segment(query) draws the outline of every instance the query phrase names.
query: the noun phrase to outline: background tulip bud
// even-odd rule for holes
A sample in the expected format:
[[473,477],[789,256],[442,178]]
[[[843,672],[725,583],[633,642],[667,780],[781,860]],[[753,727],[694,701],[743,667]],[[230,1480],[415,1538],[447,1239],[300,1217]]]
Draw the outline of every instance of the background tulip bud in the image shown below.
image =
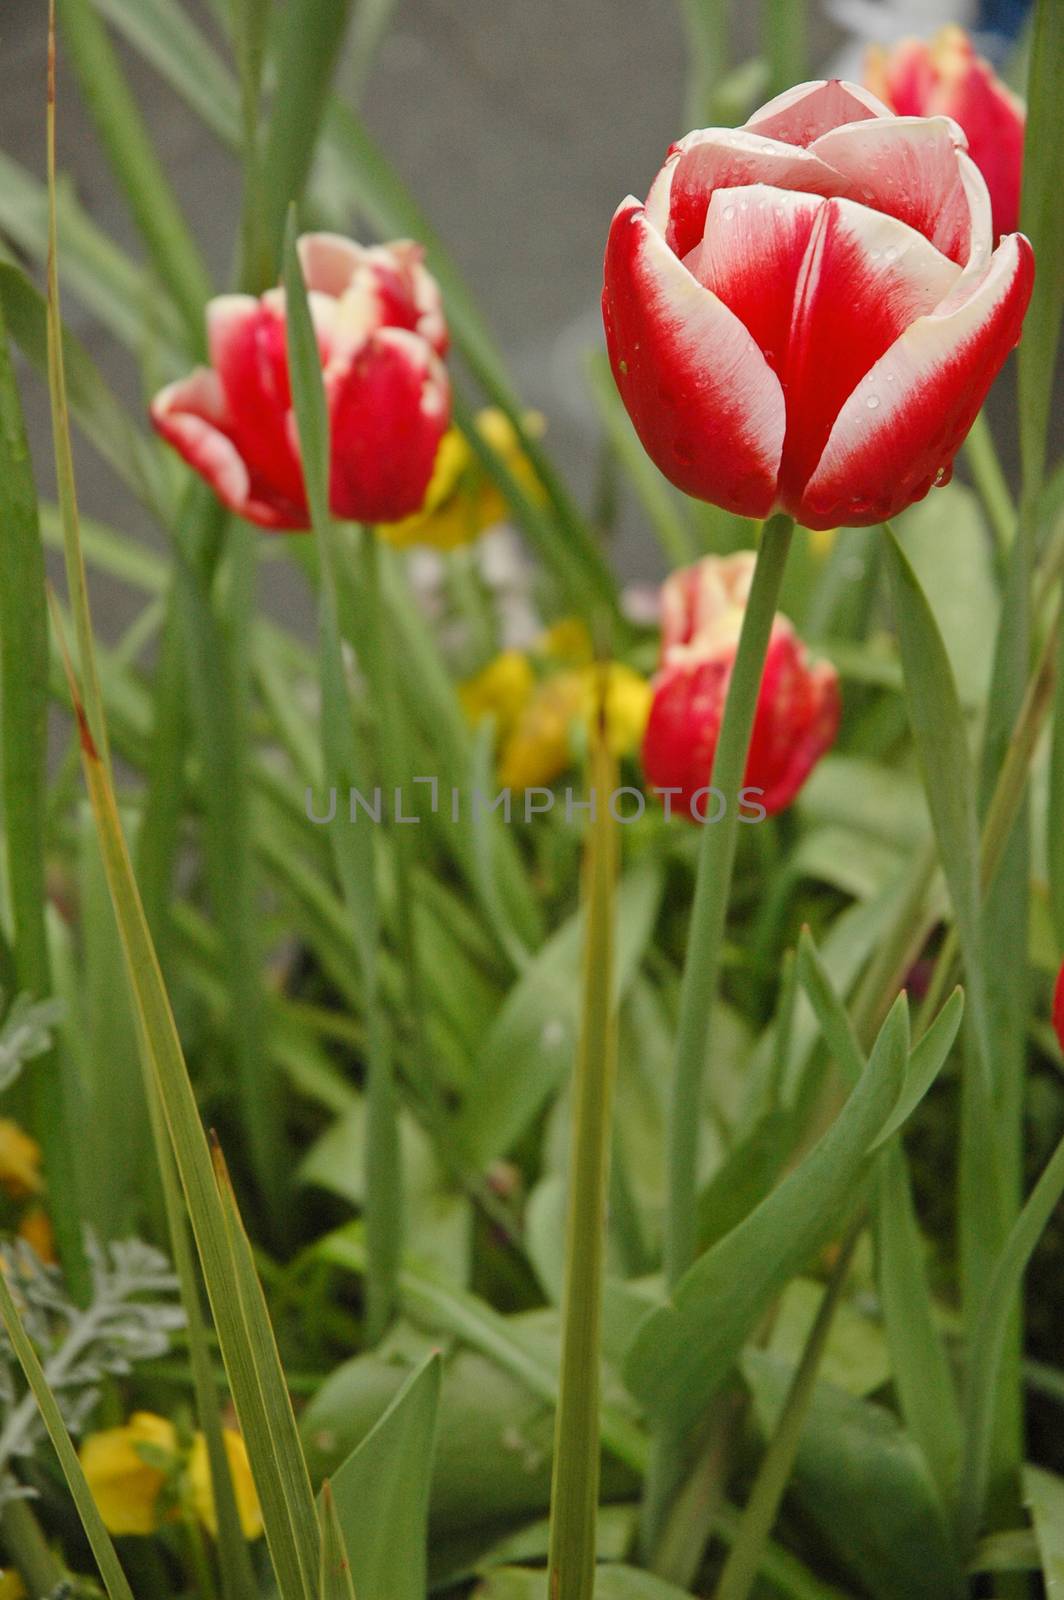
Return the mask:
[[895,112],[904,116],[948,116],[957,122],[967,138],[969,154],[981,172],[991,196],[993,237],[1013,231],[1018,224],[1026,112],[1022,102],[999,78],[988,61],[975,53],[969,36],[957,25],[942,29],[930,42],[907,38],[889,52],[879,48],[869,52],[865,75],[866,85]]
[[[407,241],[367,248],[337,236],[320,234],[301,238],[299,252],[321,354],[331,429],[330,502],[336,516],[362,522],[393,522],[421,510],[450,413],[450,388],[441,357],[447,347],[447,332],[438,288],[422,263],[421,248]],[[258,299],[245,295],[220,296],[206,308],[210,364],[162,390],[152,403],[151,418],[158,432],[209,482],[220,499],[243,518],[269,529],[307,529],[309,519],[288,377],[284,292],[276,288]]]
[[953,459],[1007,354],[1018,340],[1033,281],[1033,254],[1023,235],[1010,235],[993,251],[989,194],[957,124],[944,117],[900,118],[862,87],[834,81],[799,85],[766,105],[742,128],[698,130],[674,145],[644,204],[629,196],[614,215],[605,256],[603,312],[609,357],[620,393],[646,450],[664,474],[685,492],[754,518],[782,509],[811,529],[872,524],[896,514],[950,476]]
[[[711,557],[673,574],[663,587],[663,664],[653,683],[653,695],[643,743],[643,765],[649,783],[658,790],[676,790],[673,807],[695,820],[692,808],[696,796],[709,782],[753,567],[753,554],[743,552],[725,559]],[[789,806],[818,760],[835,740],[840,714],[838,679],[834,667],[825,662],[811,663],[789,620],[779,614],[774,621],[758,701],[744,783],[769,815]],[[739,795],[725,797],[727,804],[739,805]],[[696,809],[705,815],[704,796]]]
[[1056,981],[1053,1004],[1053,1023],[1062,1052],[1064,1052],[1064,964],[1063,962]]

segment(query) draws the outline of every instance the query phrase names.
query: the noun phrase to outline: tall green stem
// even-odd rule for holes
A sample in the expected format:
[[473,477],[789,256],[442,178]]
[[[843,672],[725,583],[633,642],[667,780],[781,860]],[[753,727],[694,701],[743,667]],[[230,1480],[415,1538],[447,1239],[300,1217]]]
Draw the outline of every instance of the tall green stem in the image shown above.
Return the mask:
[[552,1483],[549,1563],[551,1600],[591,1600],[594,1584],[600,1453],[601,1302],[605,1248],[612,1096],[616,1065],[616,1039],[613,988],[614,896],[616,870],[616,834],[607,803],[613,788],[613,766],[601,726],[594,740],[591,769],[593,817],[585,874],[585,913],[583,1025],[574,1081],[563,1304],[562,1356]]
[[726,809],[720,822],[702,827],[695,891],[681,993],[668,1132],[667,1202],[664,1249],[665,1276],[671,1289],[692,1263],[696,1252],[696,1176],[698,1133],[703,1074],[709,1046],[712,1015],[737,841],[738,807],[765,658],[794,526],[790,516],[773,516],[764,526],[732,675],[711,779],[713,786],[726,797]]
[[[697,1244],[697,1162],[703,1071],[709,1049],[712,1016],[737,842],[738,799],[743,780],[766,653],[794,528],[791,517],[779,514],[764,525],[731,679],[711,778],[712,786],[726,796],[726,810],[720,822],[703,826],[681,994],[667,1135],[667,1186],[663,1267],[670,1291],[694,1261]],[[654,1437],[645,1494],[643,1532],[644,1556],[652,1558],[663,1529],[668,1505],[681,1471],[682,1441],[669,1430]]]

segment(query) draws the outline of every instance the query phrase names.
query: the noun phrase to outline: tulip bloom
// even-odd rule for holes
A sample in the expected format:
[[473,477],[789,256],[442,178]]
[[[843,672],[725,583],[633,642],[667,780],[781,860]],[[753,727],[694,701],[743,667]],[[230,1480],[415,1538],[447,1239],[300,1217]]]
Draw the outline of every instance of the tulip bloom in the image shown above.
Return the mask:
[[1018,339],[1033,280],[1033,256],[1027,240],[1014,233],[993,250],[989,194],[958,126],[947,118],[898,117],[862,87],[835,81],[803,84],[768,103],[739,130],[711,129],[691,133],[673,147],[644,204],[629,196],[613,218],[605,258],[603,310],[607,344],[617,386],[644,446],[666,477],[687,493],[753,518],[785,510],[810,529],[872,524],[898,513],[951,474],[953,459],[998,371]]
[[1064,1052],[1064,964],[1063,962],[1056,981],[1053,1003],[1053,1022],[1055,1030],[1062,1052]]
[[[653,696],[643,744],[643,765],[649,784],[664,792],[672,790],[676,804],[693,820],[707,815],[706,796],[755,560],[750,551],[727,558],[710,557],[669,577],[662,591],[662,665],[653,683]],[[841,707],[836,671],[828,662],[811,663],[789,620],[779,613],[773,622],[744,777],[748,811],[758,805],[772,815],[792,802],[819,758],[834,743]],[[725,804],[740,805],[740,796],[725,796]]]
[[[331,431],[330,504],[336,517],[365,522],[395,522],[421,509],[440,445],[449,423],[450,389],[441,359],[448,342],[438,286],[422,264],[420,247],[407,241],[368,248],[330,234],[301,237],[299,252],[321,356]],[[240,516],[269,530],[306,530],[310,522],[287,370],[285,291],[275,288],[259,298],[226,294],[206,307],[210,364],[160,391],[151,405],[154,427],[207,481],[221,500]]]
[[944,116],[952,118],[966,134],[969,154],[982,173],[991,196],[993,236],[1011,232],[1018,225],[1026,112],[1023,103],[999,78],[988,61],[976,54],[966,31],[955,25],[940,30],[933,40],[905,39],[889,52],[879,47],[869,51],[864,82],[893,111],[903,116]]

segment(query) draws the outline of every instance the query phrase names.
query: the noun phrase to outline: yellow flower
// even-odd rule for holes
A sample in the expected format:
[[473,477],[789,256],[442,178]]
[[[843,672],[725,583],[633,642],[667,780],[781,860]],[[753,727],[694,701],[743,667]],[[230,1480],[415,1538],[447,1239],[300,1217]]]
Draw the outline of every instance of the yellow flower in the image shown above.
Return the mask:
[[0,1569],[0,1600],[27,1600],[27,1591],[19,1575],[14,1569]]
[[535,687],[535,677],[528,657],[521,651],[508,650],[495,657],[484,669],[458,688],[459,697],[467,719],[475,724],[488,716],[494,716],[499,734],[503,736],[510,730],[531,698]]
[[589,666],[594,660],[594,649],[591,635],[585,622],[577,617],[564,617],[543,632],[536,642],[537,653],[548,659],[569,666]]
[[[241,1527],[246,1539],[253,1540],[261,1536],[263,1529],[262,1514],[250,1467],[243,1437],[233,1429],[223,1429],[223,1438],[234,1488]],[[198,1518],[213,1536],[217,1538],[218,1528],[205,1437],[197,1432],[189,1455],[188,1476],[192,1503]]]
[[[506,520],[508,506],[461,432],[453,426],[442,439],[424,504],[419,512],[396,523],[379,525],[379,532],[390,543],[400,548],[426,544],[446,552],[470,543],[486,530]],[[477,414],[476,427],[481,436],[501,458],[521,486],[532,498],[542,498],[542,489],[507,417],[497,408],[486,408]],[[535,435],[543,431],[543,418],[530,412],[523,418],[526,429]]]
[[166,1419],[148,1412],[137,1412],[126,1425],[95,1433],[85,1439],[79,1452],[82,1467],[105,1525],[112,1534],[151,1534],[159,1525],[158,1502],[169,1472],[155,1461],[145,1459],[145,1452],[160,1453],[178,1463],[178,1442],[175,1427]]
[[807,536],[813,553],[820,561],[827,558],[833,548],[838,532],[838,528],[810,531]]
[[41,1261],[50,1264],[57,1263],[54,1232],[49,1216],[42,1206],[34,1205],[27,1210],[20,1219],[17,1231],[19,1236],[31,1246]]
[[[520,790],[535,786],[548,786],[571,765],[573,753],[571,735],[574,724],[587,728],[598,704],[600,670],[596,665],[556,673],[540,685],[502,746],[498,774],[500,785]],[[649,710],[652,692],[646,680],[625,665],[613,662],[607,669],[606,704],[607,737],[611,751],[617,758],[633,753],[641,741]]]
[[41,1152],[39,1145],[14,1122],[7,1119],[0,1119],[0,1185],[13,1198],[21,1198],[40,1193],[44,1186],[40,1170]]

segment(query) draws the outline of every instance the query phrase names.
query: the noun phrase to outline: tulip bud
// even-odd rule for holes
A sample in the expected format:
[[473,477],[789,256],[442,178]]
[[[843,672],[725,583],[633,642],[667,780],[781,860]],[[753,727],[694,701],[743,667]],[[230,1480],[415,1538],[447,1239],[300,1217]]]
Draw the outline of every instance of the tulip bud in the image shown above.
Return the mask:
[[901,118],[862,87],[835,81],[799,85],[761,108],[743,128],[698,130],[674,145],[644,204],[629,196],[616,211],[605,252],[603,313],[607,345],[617,387],[645,448],[665,476],[686,493],[746,516],[760,518],[781,509],[811,529],[874,524],[899,512],[949,477],[956,453],[1020,330],[1033,282],[1033,255],[1026,239],[1013,233],[993,249],[989,192],[956,123],[945,117]]
[[[448,338],[438,288],[422,264],[420,247],[406,241],[366,249],[338,236],[318,234],[299,240],[299,251],[322,362],[331,438],[330,503],[336,517],[363,522],[395,522],[421,509],[450,415],[450,388],[442,360]],[[309,517],[288,375],[285,294],[278,288],[258,298],[236,294],[215,299],[206,309],[210,363],[161,391],[150,406],[155,429],[206,479],[220,499],[243,518],[271,530],[308,528]]]
[[929,42],[917,39],[905,39],[889,52],[877,47],[869,52],[865,74],[866,85],[892,110],[902,116],[943,116],[952,118],[966,134],[969,155],[981,172],[991,196],[993,237],[1013,231],[1018,224],[1026,111],[1022,102],[999,78],[988,61],[976,54],[966,32],[953,24],[943,29]]
[[[643,744],[643,766],[650,785],[663,792],[673,791],[669,809],[679,809],[693,820],[714,815],[706,796],[754,563],[750,551],[725,559],[711,557],[672,575],[663,588],[663,663],[652,685],[653,696]],[[773,623],[755,717],[742,794],[715,798],[716,803],[739,808],[752,821],[759,807],[770,816],[790,804],[819,759],[835,740],[840,714],[838,677],[830,663],[811,663],[790,622],[779,613]]]

